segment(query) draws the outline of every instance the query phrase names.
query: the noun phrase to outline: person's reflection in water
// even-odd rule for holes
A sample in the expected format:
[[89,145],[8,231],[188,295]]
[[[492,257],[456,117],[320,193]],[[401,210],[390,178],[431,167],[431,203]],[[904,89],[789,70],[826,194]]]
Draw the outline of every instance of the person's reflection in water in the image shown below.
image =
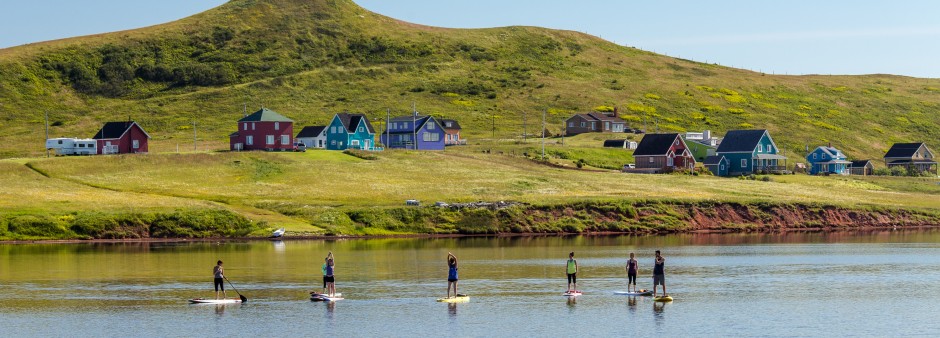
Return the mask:
[[447,305],[448,309],[448,313],[450,317],[450,318],[455,319],[457,315],[457,306],[459,306],[455,303],[448,303]]
[[631,313],[635,313],[637,308],[637,298],[632,296],[629,296],[627,301],[628,309],[629,309]]
[[665,305],[667,303],[661,302],[654,302],[653,304],[653,308],[654,318],[656,322],[657,325],[663,325]]
[[215,306],[215,312],[219,317],[223,316],[225,311],[226,305],[219,304]]
[[334,314],[335,306],[336,302],[326,302],[326,306],[327,310],[326,315],[326,317],[331,323],[334,319]]
[[567,305],[570,311],[573,311],[575,308],[577,297],[567,297]]

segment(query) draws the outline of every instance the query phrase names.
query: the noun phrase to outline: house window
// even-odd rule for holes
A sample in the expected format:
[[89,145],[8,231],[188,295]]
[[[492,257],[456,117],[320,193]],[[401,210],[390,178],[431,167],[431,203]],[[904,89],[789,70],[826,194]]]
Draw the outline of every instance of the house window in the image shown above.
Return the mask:
[[350,143],[350,147],[358,148],[359,146],[359,140],[351,140]]
[[248,125],[247,123],[243,123],[243,130],[246,131],[248,130]]
[[246,137],[246,145],[253,145],[253,136],[249,135],[247,136]]
[[674,143],[675,145],[679,145],[679,141],[677,138]]
[[139,147],[139,140],[132,140],[132,148],[134,149],[138,149]]
[[574,127],[574,122],[568,122],[568,127]]
[[433,121],[429,121],[427,124],[427,129],[430,130],[434,130],[435,128],[435,123]]
[[364,127],[361,127],[361,125],[358,129],[359,132],[364,132]]
[[653,157],[649,157],[649,163],[653,163],[654,162],[654,158]]
[[720,165],[719,168],[719,170],[724,170],[724,168],[725,170],[724,165]]
[[289,135],[281,135],[281,144],[284,145],[289,145],[291,144]]
[[279,130],[279,122],[275,122],[274,124],[274,128],[275,130]]
[[595,122],[591,122],[591,130],[595,130],[596,129],[596,125]]
[[747,161],[746,159],[742,159],[741,162],[741,167],[743,168],[747,168],[748,164],[747,166]]
[[58,140],[58,144],[63,144],[63,140]]
[[269,145],[274,145],[275,143],[275,139],[274,135],[266,135],[266,144]]
[[255,123],[252,123],[251,126],[251,130],[254,131],[255,129]]
[[812,156],[814,160],[817,159],[817,154],[815,153],[813,153],[813,156]]
[[337,140],[333,140],[329,142],[331,143],[330,144],[335,146],[337,142],[335,141]]
[[448,128],[452,127],[452,123],[450,122],[446,122],[445,124],[447,128]]
[[759,145],[758,144],[757,150],[759,153],[763,152],[763,147]]
[[766,151],[767,153],[771,153],[772,151],[772,146],[768,144],[767,146],[766,144]]
[[606,130],[610,130],[610,123],[605,121],[604,124],[604,129]]
[[586,126],[586,123],[585,122],[581,122],[580,125],[582,128]]

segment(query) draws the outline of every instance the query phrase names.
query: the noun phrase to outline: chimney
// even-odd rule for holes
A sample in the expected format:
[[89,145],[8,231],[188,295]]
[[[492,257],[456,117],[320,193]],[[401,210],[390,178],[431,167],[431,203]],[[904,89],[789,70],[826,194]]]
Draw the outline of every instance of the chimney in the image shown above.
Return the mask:
[[711,134],[710,130],[704,130],[703,133],[703,140],[706,141],[710,140],[711,138]]
[[619,112],[618,107],[615,106],[613,110],[613,114],[612,116],[616,118],[619,117]]

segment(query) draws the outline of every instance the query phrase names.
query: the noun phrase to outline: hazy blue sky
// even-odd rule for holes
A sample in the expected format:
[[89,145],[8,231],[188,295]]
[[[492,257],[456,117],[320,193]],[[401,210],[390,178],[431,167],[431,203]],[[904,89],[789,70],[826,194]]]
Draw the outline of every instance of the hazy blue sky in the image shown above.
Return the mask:
[[[376,12],[407,21],[428,25],[466,28],[520,25],[528,25],[581,31],[621,44],[688,59],[781,74],[856,74],[883,73],[940,78],[940,1],[920,1],[828,0],[753,1],[735,0],[697,1],[659,0],[655,1],[573,0],[358,0],[359,5]],[[225,0],[164,0],[160,1],[116,0],[34,0],[7,2],[0,14],[0,48],[39,41],[141,27],[178,19],[221,4]]]

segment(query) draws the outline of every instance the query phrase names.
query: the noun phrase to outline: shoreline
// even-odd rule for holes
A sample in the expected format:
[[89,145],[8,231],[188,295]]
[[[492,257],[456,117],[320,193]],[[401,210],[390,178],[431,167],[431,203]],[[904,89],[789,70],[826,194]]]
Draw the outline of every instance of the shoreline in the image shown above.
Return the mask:
[[470,238],[547,237],[592,236],[602,237],[607,236],[657,236],[682,234],[695,235],[724,234],[775,234],[798,233],[845,232],[888,230],[926,230],[940,228],[940,224],[896,227],[892,226],[823,227],[805,227],[753,229],[736,230],[732,229],[706,229],[687,231],[645,232],[592,232],[572,233],[568,232],[558,233],[511,233],[489,234],[408,234],[386,235],[306,235],[277,237],[224,237],[202,238],[148,238],[126,239],[82,239],[50,240],[0,240],[0,245],[47,244],[129,244],[162,243],[190,243],[233,242],[284,241],[311,241],[315,240],[326,241],[382,239],[419,239]]

